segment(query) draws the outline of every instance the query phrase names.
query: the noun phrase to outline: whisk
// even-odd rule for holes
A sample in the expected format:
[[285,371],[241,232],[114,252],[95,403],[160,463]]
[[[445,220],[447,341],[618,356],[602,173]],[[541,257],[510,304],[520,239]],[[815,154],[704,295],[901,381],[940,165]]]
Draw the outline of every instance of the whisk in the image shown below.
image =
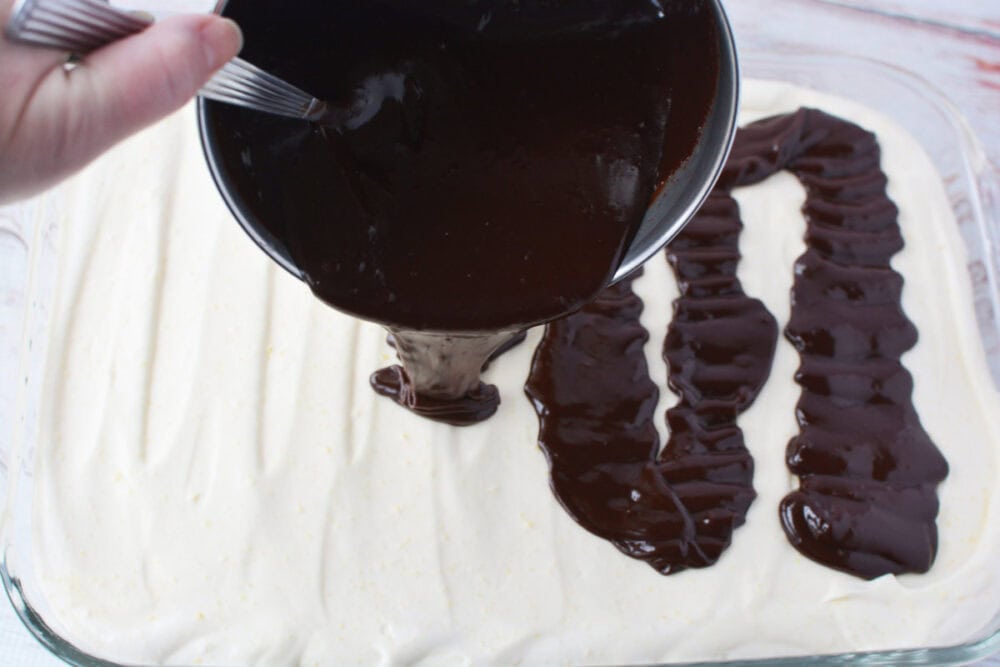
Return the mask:
[[[143,16],[120,10],[100,0],[17,0],[4,33],[11,41],[62,50],[75,55],[84,55],[110,43],[142,31],[152,23]],[[269,73],[240,58],[234,58],[219,70],[198,93],[202,97],[264,112],[294,118],[324,122],[332,114],[327,104],[284,80]]]

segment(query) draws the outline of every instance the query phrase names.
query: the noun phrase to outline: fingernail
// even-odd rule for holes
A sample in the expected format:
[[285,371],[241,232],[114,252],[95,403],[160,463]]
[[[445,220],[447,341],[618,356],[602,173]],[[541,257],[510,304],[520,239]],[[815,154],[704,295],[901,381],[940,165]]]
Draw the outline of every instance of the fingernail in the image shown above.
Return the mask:
[[215,17],[204,25],[202,29],[202,43],[208,65],[212,70],[217,69],[237,55],[242,48],[243,42],[242,31],[235,22],[227,18]]

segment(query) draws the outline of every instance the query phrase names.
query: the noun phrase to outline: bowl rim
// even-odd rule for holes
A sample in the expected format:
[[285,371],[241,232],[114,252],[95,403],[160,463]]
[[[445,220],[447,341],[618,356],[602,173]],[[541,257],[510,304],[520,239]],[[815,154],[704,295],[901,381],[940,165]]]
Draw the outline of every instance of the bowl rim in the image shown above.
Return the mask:
[[[693,153],[680,168],[660,187],[658,196],[649,206],[639,227],[608,284],[614,284],[637,269],[680,233],[706,200],[722,172],[735,139],[740,95],[740,73],[736,45],[731,23],[720,0],[710,0],[716,18],[720,64],[716,95]],[[200,145],[214,183],[228,209],[242,229],[261,250],[296,279],[307,281],[305,273],[294,261],[286,245],[255,220],[253,212],[228,185],[215,146],[214,131],[208,121],[208,99],[197,97],[197,117]],[[219,15],[223,12],[230,0],[218,0],[213,11]]]

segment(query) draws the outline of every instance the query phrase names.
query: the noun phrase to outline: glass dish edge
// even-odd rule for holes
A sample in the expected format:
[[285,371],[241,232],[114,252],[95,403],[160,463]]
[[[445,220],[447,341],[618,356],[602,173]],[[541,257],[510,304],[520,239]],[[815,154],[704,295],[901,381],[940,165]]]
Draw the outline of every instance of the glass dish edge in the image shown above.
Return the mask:
[[[948,175],[958,177],[950,183],[949,196],[956,188],[964,194],[951,202],[958,216],[968,221],[962,235],[971,261],[981,264],[983,288],[976,291],[976,311],[984,344],[990,351],[994,382],[1000,386],[1000,223],[1000,176],[989,164],[970,129],[944,93],[914,73],[880,61],[842,54],[798,51],[788,54],[740,53],[740,67],[744,77],[776,79],[837,94],[825,80],[816,84],[809,78],[827,76],[836,64],[838,72],[863,70],[867,76],[910,89],[947,122],[948,143],[957,150]],[[54,262],[55,225],[42,200],[22,208],[33,221],[32,239],[20,239],[28,249],[21,345],[17,369],[16,419],[8,426],[12,445],[0,461],[0,499],[6,499],[0,510],[0,580],[12,605],[29,632],[54,656],[75,667],[123,667],[127,665],[95,657],[77,649],[46,621],[45,615],[24,590],[20,573],[25,566],[16,557],[19,532],[17,506],[31,507],[31,476],[35,414],[29,407],[32,376],[38,380],[49,313],[44,310],[45,295],[52,292],[51,270],[46,274],[43,247],[48,249],[48,259]],[[953,646],[792,657],[732,660],[715,662],[664,663],[658,667],[762,667],[856,665],[938,665],[963,664],[1000,652],[1000,613],[989,625],[990,630],[980,639]],[[924,144],[923,136],[907,127]],[[871,106],[867,99],[858,100]]]

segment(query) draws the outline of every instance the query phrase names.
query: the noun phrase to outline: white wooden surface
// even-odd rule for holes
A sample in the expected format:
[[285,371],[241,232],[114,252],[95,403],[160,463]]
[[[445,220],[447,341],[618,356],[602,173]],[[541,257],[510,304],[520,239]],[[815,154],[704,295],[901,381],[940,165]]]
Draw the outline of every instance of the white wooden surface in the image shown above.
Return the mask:
[[806,49],[848,53],[881,60],[917,73],[946,94],[962,112],[983,144],[994,168],[1000,169],[1000,0],[723,0],[732,21],[739,47],[776,52]]
[[[944,92],[968,119],[994,169],[1000,172],[1000,0],[724,0],[741,47],[777,52],[802,49],[845,52],[882,60],[919,73]],[[0,666],[55,667],[63,664],[51,657],[28,636],[6,604],[0,601]],[[142,9],[196,10],[214,5],[213,0],[128,0],[128,4]],[[1000,659],[991,659],[980,666],[1000,667]]]

